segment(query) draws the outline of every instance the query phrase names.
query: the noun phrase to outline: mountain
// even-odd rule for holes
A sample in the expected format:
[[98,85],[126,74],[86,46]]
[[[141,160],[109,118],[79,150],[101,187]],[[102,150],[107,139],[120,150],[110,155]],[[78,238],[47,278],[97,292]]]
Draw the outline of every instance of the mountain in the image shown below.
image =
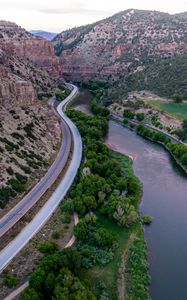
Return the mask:
[[41,30],[31,30],[30,33],[34,35],[45,39],[51,41],[57,34],[58,33],[49,32]]
[[156,64],[159,61],[172,58],[187,53],[187,20],[177,15],[172,15],[165,13],[154,11],[147,11],[130,9],[119,13],[111,17],[93,24],[79,27],[64,31],[56,36],[53,40],[56,54],[60,56],[63,66],[63,74],[66,79],[78,81],[86,81],[98,79],[114,82],[120,81],[122,85],[124,81],[135,73],[143,72],[148,66]]

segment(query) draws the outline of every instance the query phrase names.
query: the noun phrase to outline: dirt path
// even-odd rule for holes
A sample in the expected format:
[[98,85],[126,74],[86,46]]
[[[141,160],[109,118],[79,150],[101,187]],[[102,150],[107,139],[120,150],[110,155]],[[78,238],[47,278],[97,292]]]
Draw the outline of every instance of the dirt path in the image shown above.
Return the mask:
[[[18,288],[15,290],[5,298],[2,300],[12,300],[19,295],[29,286],[29,282],[27,281]],[[65,248],[71,247],[74,244],[75,240],[75,236],[73,235],[70,240],[64,247]],[[79,221],[78,215],[75,212],[74,214],[74,224],[77,225]]]
[[130,236],[128,241],[126,249],[122,256],[121,264],[119,268],[119,273],[117,283],[118,299],[121,300],[125,300],[126,298],[126,288],[125,277],[126,265],[127,263],[129,250],[132,243],[136,237],[136,233],[132,232]]

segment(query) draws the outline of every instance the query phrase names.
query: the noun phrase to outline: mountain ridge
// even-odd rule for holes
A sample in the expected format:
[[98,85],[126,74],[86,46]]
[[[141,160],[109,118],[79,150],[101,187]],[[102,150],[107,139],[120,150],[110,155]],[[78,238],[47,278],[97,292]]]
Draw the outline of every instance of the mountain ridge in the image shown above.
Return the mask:
[[30,30],[29,32],[35,36],[37,36],[45,39],[49,41],[51,41],[57,34],[57,33],[41,30]]
[[143,72],[149,65],[154,64],[158,61],[172,58],[187,53],[187,20],[177,15],[173,15],[156,11],[136,10],[130,9],[118,13],[110,17],[92,24],[74,28],[64,31],[56,36],[52,41],[55,48],[56,53],[60,58],[63,65],[63,75],[68,80],[82,81],[99,80],[114,82],[127,78],[137,72]]

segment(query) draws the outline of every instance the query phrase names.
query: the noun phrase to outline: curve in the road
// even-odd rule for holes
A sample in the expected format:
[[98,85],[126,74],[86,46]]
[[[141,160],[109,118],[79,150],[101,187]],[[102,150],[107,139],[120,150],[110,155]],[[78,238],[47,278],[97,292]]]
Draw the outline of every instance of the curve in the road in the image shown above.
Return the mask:
[[77,128],[73,123],[66,115],[62,110],[65,105],[73,99],[76,95],[78,91],[77,86],[73,86],[72,85],[73,89],[71,93],[66,99],[66,100],[58,105],[57,110],[62,118],[68,125],[70,129],[73,138],[74,146],[73,151],[72,158],[69,165],[67,170],[61,182],[55,191],[39,212],[37,214],[31,222],[21,231],[17,237],[0,252],[0,273],[28,242],[42,227],[50,217],[56,209],[64,197],[71,186],[79,168],[82,156],[82,142],[81,137]]

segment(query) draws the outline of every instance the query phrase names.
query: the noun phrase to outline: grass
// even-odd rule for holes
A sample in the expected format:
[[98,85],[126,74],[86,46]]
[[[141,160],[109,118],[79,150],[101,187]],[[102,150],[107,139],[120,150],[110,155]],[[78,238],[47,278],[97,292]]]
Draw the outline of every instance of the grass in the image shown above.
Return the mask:
[[170,102],[172,101],[165,101],[158,100],[154,101],[145,101],[149,104],[154,108],[160,111],[162,111],[170,116],[180,120],[183,120],[187,118],[187,103],[179,103],[181,104]]
[[95,290],[96,294],[100,291],[97,291],[98,287],[97,288],[98,283],[102,283],[105,288],[110,296],[109,297],[110,300],[116,300],[118,299],[117,294],[117,283],[118,271],[120,266],[121,260],[122,255],[126,249],[128,242],[130,236],[132,232],[137,230],[135,225],[133,226],[129,229],[117,226],[116,224],[110,221],[106,218],[99,214],[97,215],[98,219],[98,223],[109,232],[112,233],[116,240],[118,244],[118,247],[115,252],[114,259],[108,264],[104,267],[95,267],[86,271],[85,270],[82,274],[83,278],[89,278],[92,286],[95,286]]
[[[103,287],[104,286],[108,293],[110,300],[118,300],[117,291],[117,283],[118,273],[121,261],[122,255],[125,252],[128,245],[129,238],[132,232],[139,232],[139,223],[136,224],[128,229],[129,228],[120,227],[113,222],[108,220],[108,219],[100,214],[97,214],[98,222],[99,224],[113,235],[118,244],[118,246],[115,251],[114,258],[110,263],[103,267],[95,267],[91,269],[87,270],[82,273],[82,277],[85,279],[89,278],[90,284],[94,287],[96,294],[99,293],[98,283],[100,287],[102,282]],[[115,151],[111,151],[113,157],[120,161],[125,176],[135,176],[132,165],[132,161],[126,156]],[[138,178],[136,177],[140,184],[139,195],[139,200],[141,196],[141,184]]]

